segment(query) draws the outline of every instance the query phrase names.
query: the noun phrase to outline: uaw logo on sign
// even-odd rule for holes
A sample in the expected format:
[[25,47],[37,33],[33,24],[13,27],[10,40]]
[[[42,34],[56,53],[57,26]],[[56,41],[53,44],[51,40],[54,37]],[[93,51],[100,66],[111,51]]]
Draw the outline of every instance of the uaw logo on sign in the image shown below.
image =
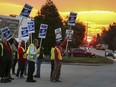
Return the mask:
[[66,32],[66,36],[68,41],[72,41],[73,30],[68,30],[67,28]]
[[23,38],[28,37],[28,28],[26,27],[21,27],[21,37]]
[[37,37],[41,38],[45,38],[46,37],[46,33],[47,31],[48,25],[44,24],[41,24],[40,27],[39,36]]
[[28,21],[28,25],[29,31],[28,33],[35,33],[34,21],[30,20],[32,21]]
[[2,28],[1,31],[2,35],[8,40],[12,38],[12,34],[9,29],[8,27],[4,27],[6,28]]
[[68,19],[68,23],[66,24],[73,26],[75,26],[75,24],[77,13],[71,12],[70,11],[70,15]]
[[20,14],[20,16],[27,17],[28,17],[33,7],[27,4],[25,4]]
[[62,40],[61,29],[62,28],[58,28],[56,29],[55,29],[56,41],[58,41]]

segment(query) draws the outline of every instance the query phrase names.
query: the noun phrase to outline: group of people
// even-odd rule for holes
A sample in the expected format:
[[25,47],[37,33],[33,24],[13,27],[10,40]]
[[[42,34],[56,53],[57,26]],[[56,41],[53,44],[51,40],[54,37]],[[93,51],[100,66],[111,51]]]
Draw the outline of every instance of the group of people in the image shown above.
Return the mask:
[[[12,68],[12,72],[14,75],[15,70],[16,60],[16,56],[17,52],[16,54],[16,48],[14,48],[18,46],[17,45],[14,40],[15,39],[11,39],[7,41],[5,38],[2,38],[1,42],[0,40],[0,73],[1,81],[2,83],[11,82],[14,78],[11,77],[11,73],[10,72]],[[15,43],[16,46],[14,46]]]
[[[14,78],[12,78],[12,74],[14,74],[18,77],[23,78],[24,72],[26,72],[26,65],[28,65],[28,70],[27,75],[26,82],[36,82],[36,80],[34,80],[34,76],[36,78],[40,78],[40,71],[42,60],[44,56],[43,48],[41,47],[39,47],[39,43],[38,39],[35,39],[31,42],[33,43],[28,43],[27,48],[25,47],[25,43],[23,40],[19,45],[17,44],[15,39],[11,39],[7,41],[5,38],[2,38],[1,42],[0,40],[0,75],[1,79],[0,82],[3,83],[11,82]],[[55,46],[51,48],[50,58],[51,60],[51,68],[50,81],[55,82],[62,82],[59,80],[60,74],[60,73],[62,62],[63,57],[62,52],[62,46],[64,46],[65,45],[67,40],[64,40],[63,43],[62,43],[58,41],[57,41]],[[15,69],[16,63],[18,60],[18,68],[16,74],[15,71],[16,71]],[[33,75],[35,71],[35,63],[37,64],[37,68],[36,73],[37,74]],[[12,73],[11,75],[11,71],[12,69]]]

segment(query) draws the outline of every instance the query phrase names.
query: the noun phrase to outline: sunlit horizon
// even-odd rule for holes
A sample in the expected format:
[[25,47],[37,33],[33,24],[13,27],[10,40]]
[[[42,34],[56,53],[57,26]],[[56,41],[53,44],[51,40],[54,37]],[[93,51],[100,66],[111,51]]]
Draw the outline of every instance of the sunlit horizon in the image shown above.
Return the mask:
[[[77,17],[77,21],[78,20],[84,23],[88,23],[89,28],[88,29],[88,34],[95,35],[96,35],[96,34],[101,32],[103,27],[108,27],[111,23],[116,22],[116,13],[115,11],[111,11],[95,10],[91,10],[87,11],[74,11],[78,13]],[[24,6],[10,3],[0,3],[0,8],[3,8],[1,9],[0,10],[0,15],[4,15],[9,16],[10,14],[19,15],[23,7]],[[60,14],[63,19],[65,19],[67,15],[68,17],[70,12],[66,11],[68,12],[65,12],[59,11]],[[29,15],[33,17],[36,16],[38,11],[40,10],[36,8],[33,8],[31,14]]]

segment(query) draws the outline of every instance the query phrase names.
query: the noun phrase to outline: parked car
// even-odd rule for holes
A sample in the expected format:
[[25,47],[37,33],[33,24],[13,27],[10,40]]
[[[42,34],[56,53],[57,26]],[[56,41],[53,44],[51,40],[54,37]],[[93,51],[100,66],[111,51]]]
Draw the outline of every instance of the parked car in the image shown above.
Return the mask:
[[108,45],[106,44],[99,44],[97,45],[96,46],[96,50],[103,50],[108,49]]
[[111,50],[105,50],[105,57],[109,56],[112,57],[113,57],[113,51]]
[[113,58],[116,58],[116,49],[113,53]]
[[97,49],[95,50],[100,50],[101,45],[99,44],[98,45],[97,44],[95,48]]
[[72,48],[68,51],[68,55],[69,57],[72,56],[77,57],[75,56],[86,57],[95,57],[95,54],[91,52],[86,52],[88,51],[80,48]]

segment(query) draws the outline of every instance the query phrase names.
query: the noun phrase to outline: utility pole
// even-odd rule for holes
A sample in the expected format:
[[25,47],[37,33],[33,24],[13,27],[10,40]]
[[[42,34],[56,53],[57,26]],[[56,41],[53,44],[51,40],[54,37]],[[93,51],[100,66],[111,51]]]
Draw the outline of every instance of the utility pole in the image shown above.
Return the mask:
[[88,30],[88,22],[87,25],[86,34],[86,38],[87,46],[89,46],[88,42],[87,42]]

